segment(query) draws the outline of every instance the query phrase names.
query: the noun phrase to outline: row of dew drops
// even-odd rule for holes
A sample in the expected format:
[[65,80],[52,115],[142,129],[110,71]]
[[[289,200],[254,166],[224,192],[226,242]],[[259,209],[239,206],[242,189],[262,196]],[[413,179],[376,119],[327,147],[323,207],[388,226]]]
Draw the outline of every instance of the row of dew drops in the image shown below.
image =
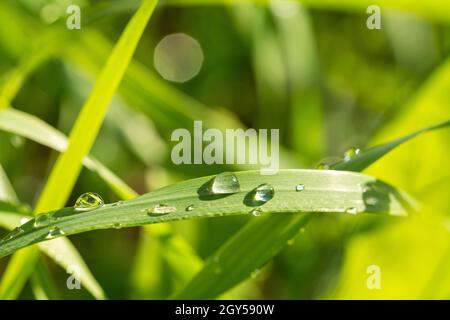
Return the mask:
[[[213,195],[221,195],[232,194],[240,192],[240,184],[235,174],[228,172],[223,172],[214,177],[209,184],[207,191]],[[274,188],[270,184],[264,183],[255,188],[250,194],[252,203],[258,205],[249,212],[254,216],[260,216],[263,212],[261,206],[273,198],[275,193]],[[104,206],[105,204],[100,195],[92,192],[88,192],[81,195],[76,201],[74,207],[75,211],[90,211]],[[178,211],[175,206],[164,204],[158,204],[150,208],[142,209],[150,216],[161,216]],[[51,214],[41,214],[34,219],[33,227],[38,228],[44,227],[54,222],[57,218]],[[13,230],[4,238],[0,240],[2,242],[12,239],[24,232],[22,225],[28,221],[21,220],[21,225]],[[52,227],[48,233],[45,239],[51,239],[65,234],[63,230],[58,227]],[[344,153],[344,161],[348,161],[352,158],[360,153],[360,149],[351,148]],[[320,162],[315,169],[328,170],[330,166]],[[294,189],[298,192],[305,191],[305,184],[297,184]],[[345,210],[346,213],[355,214],[359,211],[354,207],[350,207]],[[184,209],[189,212],[194,210],[195,206],[191,204]],[[114,223],[113,228],[120,229],[123,225],[119,223]],[[123,201],[118,201],[112,205],[118,206],[123,204]]]

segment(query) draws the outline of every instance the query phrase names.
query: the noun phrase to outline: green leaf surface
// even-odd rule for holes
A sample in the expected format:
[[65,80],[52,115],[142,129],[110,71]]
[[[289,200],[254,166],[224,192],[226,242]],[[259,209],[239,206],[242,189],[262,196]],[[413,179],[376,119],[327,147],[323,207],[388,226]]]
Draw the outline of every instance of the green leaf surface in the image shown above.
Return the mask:
[[[16,236],[4,240],[0,246],[0,256],[8,255],[21,248],[42,241],[49,240],[48,236],[56,231],[60,235],[69,235],[97,229],[128,227],[187,219],[244,214],[250,216],[259,208],[258,214],[291,212],[348,213],[367,212],[403,216],[407,215],[407,209],[404,204],[407,200],[401,193],[388,185],[369,176],[348,172],[312,170],[293,170],[280,170],[276,175],[261,176],[259,171],[238,172],[236,175],[240,183],[240,192],[227,195],[211,195],[206,190],[214,177],[205,177],[181,182],[152,192],[135,199],[108,205],[89,211],[80,211],[73,208],[65,208],[49,213],[50,223],[35,227],[35,220],[29,221],[16,231]],[[273,186],[275,194],[271,200],[264,204],[254,200],[255,188],[265,182]],[[166,214],[155,214],[151,211],[158,205],[167,205],[172,209]],[[305,191],[295,191],[298,184],[305,185]],[[376,205],[367,204],[368,197],[375,198]],[[188,206],[193,206],[194,210],[187,210]]]

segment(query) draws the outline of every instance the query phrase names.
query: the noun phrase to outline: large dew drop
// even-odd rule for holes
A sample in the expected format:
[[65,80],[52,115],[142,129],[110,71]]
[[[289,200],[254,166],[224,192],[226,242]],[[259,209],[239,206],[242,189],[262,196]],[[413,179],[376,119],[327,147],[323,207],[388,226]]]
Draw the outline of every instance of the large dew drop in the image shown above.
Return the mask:
[[38,228],[40,227],[44,227],[48,225],[54,221],[55,220],[56,220],[53,215],[49,214],[41,214],[36,217],[34,221],[34,227]]
[[156,216],[168,214],[176,211],[177,210],[176,207],[165,204],[158,204],[151,208],[148,208],[147,210],[147,214],[151,216]]
[[212,180],[210,185],[209,190],[212,194],[231,194],[236,193],[240,191],[240,185],[238,180],[235,174],[228,172],[222,172],[224,173],[219,174]]
[[104,202],[100,195],[97,194],[92,192],[88,192],[81,195],[76,201],[74,208],[78,211],[87,211],[99,208],[103,206],[104,206]]

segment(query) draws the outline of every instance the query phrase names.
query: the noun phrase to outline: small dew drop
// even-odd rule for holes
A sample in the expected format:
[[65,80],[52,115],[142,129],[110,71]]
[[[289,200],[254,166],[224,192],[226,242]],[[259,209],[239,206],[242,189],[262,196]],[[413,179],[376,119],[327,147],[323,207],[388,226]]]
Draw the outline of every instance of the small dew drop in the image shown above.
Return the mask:
[[357,208],[355,207],[348,207],[350,208],[346,208],[345,211],[346,213],[351,214],[357,214],[358,212]]
[[305,185],[303,184],[297,184],[295,187],[295,191],[299,192],[305,190]]
[[287,245],[291,246],[295,243],[295,239],[293,237],[291,240],[290,238],[287,242]]
[[168,214],[176,211],[177,210],[176,207],[165,204],[158,204],[153,207],[146,210],[148,215],[152,216],[156,216]]
[[254,216],[260,216],[262,213],[262,209],[258,207],[253,209],[252,209],[250,213]]
[[348,161],[360,153],[360,149],[352,147],[345,151],[344,156],[344,161]]
[[240,191],[240,185],[238,180],[235,174],[228,172],[223,172],[214,177],[210,185],[210,192],[213,194],[231,194],[236,193]]
[[14,229],[1,240],[3,241],[1,242],[10,240],[14,238],[20,234],[24,232],[24,230],[20,227],[18,227]]
[[65,234],[61,229],[57,227],[53,227],[49,232],[46,237],[48,239],[52,239]]
[[254,200],[258,202],[262,202],[264,203],[272,199],[274,195],[274,190],[273,186],[270,185],[265,183],[266,184],[262,184],[255,189],[254,192]]
[[97,194],[92,192],[88,192],[83,194],[77,199],[75,204],[74,207],[77,211],[87,211],[99,208],[103,206],[104,206],[104,202],[102,198]]
[[36,217],[34,221],[34,227],[36,227],[37,228],[46,226],[53,222],[55,220],[56,220],[54,216],[50,214],[41,214]]
[[192,204],[188,206],[187,206],[185,210],[188,211],[193,211],[194,209],[194,205]]
[[121,223],[114,223],[113,226],[114,229],[121,229],[123,226],[123,224]]
[[116,202],[112,205],[115,206],[119,206],[123,205],[124,201],[120,200]]

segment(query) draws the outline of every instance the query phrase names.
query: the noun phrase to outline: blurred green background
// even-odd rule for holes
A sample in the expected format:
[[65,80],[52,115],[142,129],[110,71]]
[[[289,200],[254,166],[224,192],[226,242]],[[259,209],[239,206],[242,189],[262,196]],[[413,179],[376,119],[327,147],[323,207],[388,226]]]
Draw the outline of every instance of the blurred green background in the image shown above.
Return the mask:
[[[283,168],[313,168],[317,163],[337,161],[349,147],[364,147],[387,141],[428,125],[450,118],[450,5],[443,1],[381,1],[381,30],[369,30],[366,25],[368,2],[351,0],[290,2],[238,1],[183,1],[166,0],[160,3],[139,44],[134,59],[110,109],[91,153],[140,194],[180,180],[229,170],[248,169],[244,166],[172,165],[170,133],[178,127],[192,129],[194,120],[202,120],[210,128],[280,128],[281,162]],[[420,218],[399,220],[387,217],[322,215],[315,217],[279,255],[258,273],[228,293],[227,297],[264,299],[379,298],[450,298],[450,188],[450,132],[443,130],[424,135],[402,146],[370,167],[367,172],[411,193],[422,203]],[[14,108],[36,116],[67,135],[113,45],[140,1],[0,0],[0,92]],[[70,237],[109,298],[122,299],[134,298],[143,299],[166,298],[180,285],[167,266],[157,240],[144,228],[90,232]],[[0,131],[0,162],[21,202],[33,207],[57,156],[56,152],[19,136]],[[207,258],[249,219],[245,216],[172,223],[175,232],[183,236],[201,258]],[[72,205],[81,193],[92,191],[101,194],[106,202],[118,201],[117,197],[96,174],[84,168],[67,206]],[[187,47],[175,48],[181,52],[162,60],[155,57],[155,48],[166,35],[187,34],[201,47],[203,59]],[[66,289],[67,272],[43,257],[62,299],[92,298],[87,291]],[[160,64],[175,75],[200,59],[202,63],[198,74],[183,83],[166,80],[154,66]],[[66,29],[67,6],[74,3],[81,5],[81,30]],[[367,290],[368,265],[378,265],[381,269],[382,290]],[[19,298],[34,298],[31,289],[27,286]],[[8,259],[1,259],[0,274],[5,270]]]

